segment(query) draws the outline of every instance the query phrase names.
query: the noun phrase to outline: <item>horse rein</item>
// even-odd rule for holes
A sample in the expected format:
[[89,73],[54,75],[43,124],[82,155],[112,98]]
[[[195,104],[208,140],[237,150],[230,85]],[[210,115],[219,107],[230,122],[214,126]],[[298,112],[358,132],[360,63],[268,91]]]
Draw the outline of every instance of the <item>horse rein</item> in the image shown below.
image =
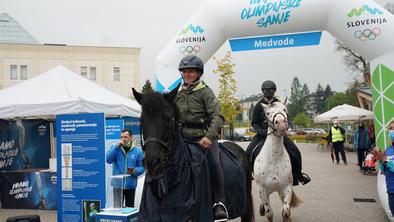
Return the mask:
[[[141,146],[144,152],[145,150],[145,146],[149,143],[157,143],[165,147],[166,149],[164,164],[164,168],[167,168],[167,163],[178,167],[185,168],[193,168],[199,166],[205,161],[208,151],[208,149],[205,150],[204,156],[198,164],[184,165],[178,164],[170,160],[169,161],[168,154],[171,149],[171,147],[173,143],[173,138],[175,134],[175,130],[176,122],[175,117],[171,117],[171,128],[169,136],[165,142],[164,140],[154,137],[148,137],[148,138],[144,140],[143,135],[143,128],[141,123],[140,126],[140,130]],[[143,118],[141,116],[141,122],[143,122]]]

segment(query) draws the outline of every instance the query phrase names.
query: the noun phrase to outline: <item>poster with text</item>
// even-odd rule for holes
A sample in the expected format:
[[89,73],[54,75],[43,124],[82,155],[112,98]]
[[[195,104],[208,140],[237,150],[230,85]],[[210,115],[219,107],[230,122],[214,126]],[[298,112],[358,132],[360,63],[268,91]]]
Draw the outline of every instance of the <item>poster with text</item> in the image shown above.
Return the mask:
[[56,119],[56,127],[58,170],[58,189],[60,194],[58,197],[58,221],[63,222],[78,222],[87,221],[85,216],[87,210],[83,203],[89,202],[100,203],[98,207],[105,205],[105,130],[104,113],[96,114],[84,114],[58,115]]
[[50,147],[50,129],[49,122],[45,120],[25,120],[19,119],[15,121],[0,120],[0,171],[12,171],[24,169],[49,169]]
[[32,209],[53,210],[57,209],[57,177],[55,172],[24,171],[18,172],[4,172],[0,173],[0,178],[1,184],[0,188],[1,196],[2,208],[13,209]]

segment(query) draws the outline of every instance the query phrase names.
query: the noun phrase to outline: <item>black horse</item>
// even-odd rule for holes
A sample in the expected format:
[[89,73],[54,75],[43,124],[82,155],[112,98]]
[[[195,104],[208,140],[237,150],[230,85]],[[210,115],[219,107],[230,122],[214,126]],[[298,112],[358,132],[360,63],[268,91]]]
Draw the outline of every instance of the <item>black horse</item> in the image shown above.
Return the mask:
[[[177,116],[177,111],[174,101],[179,87],[166,94],[154,92],[142,94],[133,89],[134,96],[142,107],[141,122],[142,146],[145,154],[144,165],[147,171],[140,208],[139,221],[160,222],[206,222],[213,221],[213,202],[211,186],[211,178],[215,176],[210,171],[207,159],[210,155],[206,149],[202,149],[198,144],[186,141],[182,138],[181,131]],[[241,216],[242,222],[254,222],[253,205],[251,191],[251,170],[244,151],[240,146],[230,142],[225,142],[220,145],[220,157],[224,176],[227,210],[231,219]]]

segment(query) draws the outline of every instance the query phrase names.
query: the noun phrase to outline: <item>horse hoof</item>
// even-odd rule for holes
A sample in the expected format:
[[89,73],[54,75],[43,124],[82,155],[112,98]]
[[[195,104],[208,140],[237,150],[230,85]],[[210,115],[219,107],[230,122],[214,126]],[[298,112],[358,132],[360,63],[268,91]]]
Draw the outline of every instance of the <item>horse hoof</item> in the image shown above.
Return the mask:
[[261,216],[265,216],[265,209],[263,204],[261,204],[259,210],[259,212]]

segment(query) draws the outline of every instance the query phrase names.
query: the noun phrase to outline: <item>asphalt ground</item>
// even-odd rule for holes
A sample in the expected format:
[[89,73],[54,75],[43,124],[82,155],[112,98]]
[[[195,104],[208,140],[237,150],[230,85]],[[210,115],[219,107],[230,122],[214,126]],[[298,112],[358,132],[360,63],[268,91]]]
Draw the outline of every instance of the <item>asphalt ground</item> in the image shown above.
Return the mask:
[[[377,191],[377,179],[376,174],[371,174],[363,175],[358,169],[355,152],[347,152],[348,165],[332,163],[330,153],[326,151],[317,151],[317,144],[297,144],[302,154],[303,162],[303,170],[311,177],[312,181],[305,185],[296,186],[294,189],[296,193],[304,202],[298,207],[291,210],[292,222],[372,222],[384,222],[389,221],[379,201]],[[254,209],[256,222],[268,221],[265,217],[261,217],[258,212],[260,203],[258,187],[253,182],[252,193],[255,207]],[[274,212],[274,222],[282,221],[281,212],[281,203],[277,194],[273,193],[270,197],[271,201],[271,205]],[[375,200],[377,202],[355,202],[353,198],[362,198]],[[242,147],[247,147],[248,143],[240,143]],[[235,219],[230,222],[239,222],[241,219]]]
[[[292,210],[292,218],[293,222],[378,222],[384,222],[389,221],[384,212],[379,201],[376,189],[376,174],[364,175],[358,171],[356,164],[356,154],[353,152],[347,152],[348,166],[342,164],[338,165],[332,163],[329,152],[323,151],[317,151],[317,144],[297,144],[301,151],[303,159],[303,171],[309,174],[312,180],[308,185],[295,187],[295,191],[300,198],[304,201],[300,206]],[[57,211],[43,210],[22,210],[0,209],[0,221],[6,221],[6,218],[19,215],[38,214],[43,222],[55,222],[57,219]],[[282,221],[280,201],[277,194],[270,195],[271,205],[274,212],[274,222]],[[257,186],[254,184],[252,189],[254,200],[256,222],[267,221],[265,217],[261,217],[258,213],[258,207],[260,203]],[[353,198],[363,198],[375,200],[377,202],[355,202]],[[239,145],[246,148],[249,142],[243,142]],[[235,219],[230,222],[239,222],[241,219]]]

